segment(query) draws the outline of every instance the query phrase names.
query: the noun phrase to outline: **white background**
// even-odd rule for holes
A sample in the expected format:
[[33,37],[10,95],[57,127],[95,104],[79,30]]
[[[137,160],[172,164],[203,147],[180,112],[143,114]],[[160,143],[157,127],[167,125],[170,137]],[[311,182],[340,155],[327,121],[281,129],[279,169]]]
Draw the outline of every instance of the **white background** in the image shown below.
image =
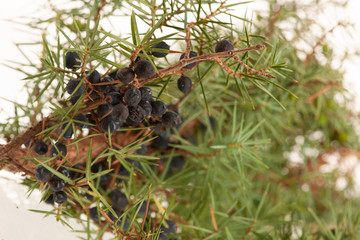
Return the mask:
[[[1,171],[0,177],[0,240],[33,240],[64,239],[68,240],[77,239],[75,233],[71,233],[67,227],[63,227],[61,223],[56,222],[53,216],[44,218],[42,214],[34,213],[27,210],[29,209],[51,209],[51,207],[45,204],[39,204],[40,196],[40,192],[34,192],[30,198],[26,198],[26,188],[18,184],[20,177]],[[16,61],[24,61],[24,59],[14,45],[15,42],[21,42],[28,41],[35,38],[28,33],[24,32],[21,26],[3,20],[6,19],[17,20],[19,16],[24,16],[34,15],[39,6],[43,5],[46,0],[14,0],[10,1],[0,0],[0,27],[1,31],[0,44],[0,67],[1,78],[0,97],[14,101],[24,103],[26,97],[21,90],[23,75],[16,71],[2,65],[9,63],[9,60]],[[356,23],[360,23],[360,0],[349,0],[350,4],[346,13],[338,11],[335,8],[319,20],[331,26],[339,19],[350,21]],[[345,74],[346,86],[352,94],[358,95],[360,91],[360,60],[357,56],[348,59],[345,65],[346,76]],[[335,31],[332,36],[336,41],[338,45],[337,50],[341,52],[345,49],[351,49],[354,51],[360,51],[360,24],[357,24],[354,32],[353,39],[344,37],[341,31]],[[5,115],[14,113],[12,104],[0,98],[0,122],[5,122]],[[259,1],[254,1],[257,3],[251,3],[241,7],[238,11],[243,13],[246,10],[257,9],[259,5]],[[354,108],[360,109],[360,97],[359,97]],[[42,38],[39,35],[37,39]],[[248,16],[251,16],[248,11]]]

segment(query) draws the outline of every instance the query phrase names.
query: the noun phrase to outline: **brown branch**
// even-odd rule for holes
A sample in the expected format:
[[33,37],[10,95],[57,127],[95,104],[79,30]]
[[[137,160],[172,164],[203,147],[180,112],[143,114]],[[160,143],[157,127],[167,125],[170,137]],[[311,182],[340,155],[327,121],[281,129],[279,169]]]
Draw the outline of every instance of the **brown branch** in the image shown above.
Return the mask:
[[313,46],[312,52],[307,55],[305,60],[304,62],[305,66],[308,65],[308,64],[315,53],[317,47],[320,46],[328,34],[333,32],[338,26],[342,26],[344,24],[340,22],[339,23],[323,34],[322,36],[317,42],[314,47]]
[[195,57],[186,59],[186,57],[178,62],[166,68],[160,70],[150,78],[139,78],[138,80],[141,85],[146,84],[144,83],[150,82],[158,78],[162,78],[169,75],[173,75],[186,72],[191,70],[193,69],[189,69],[183,68],[187,65],[193,63],[199,63],[203,61],[210,60],[216,61],[223,58],[231,56],[234,54],[244,52],[263,49],[266,47],[263,45],[259,44],[254,46],[242,49],[235,50],[231,51],[215,53],[210,53]]
[[304,104],[309,104],[315,100],[315,99],[329,90],[333,87],[336,86],[340,86],[340,84],[336,82],[332,82],[330,83],[323,88],[318,91],[312,95],[304,101]]

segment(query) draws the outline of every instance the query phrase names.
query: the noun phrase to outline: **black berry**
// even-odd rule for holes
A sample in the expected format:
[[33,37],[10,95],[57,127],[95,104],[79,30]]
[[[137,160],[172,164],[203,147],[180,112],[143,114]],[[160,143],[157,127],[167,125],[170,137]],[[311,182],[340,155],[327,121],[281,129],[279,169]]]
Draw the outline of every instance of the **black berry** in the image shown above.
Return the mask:
[[50,204],[54,204],[54,199],[53,194],[51,194],[45,199],[45,203]]
[[152,107],[152,110],[151,115],[158,118],[161,118],[163,114],[167,111],[167,108],[165,103],[161,101],[152,101],[154,102],[150,102]]
[[100,80],[100,83],[104,84],[102,85],[98,85],[94,86],[97,87],[95,88],[104,93],[108,92],[107,91],[107,87],[109,86],[112,86],[112,84],[105,84],[113,81],[115,80],[113,78],[109,76],[105,76],[104,78]]
[[172,170],[176,170],[178,171],[182,169],[184,167],[185,163],[185,157],[181,156],[176,156],[172,158],[170,166]]
[[[156,44],[151,47],[152,49],[156,49],[169,50],[170,48],[170,46],[163,41],[161,42]],[[153,56],[159,58],[164,57],[169,53],[161,52],[151,51]]]
[[79,80],[75,79],[73,79],[69,81],[65,88],[68,93],[71,94],[72,94],[73,97],[78,97],[82,95],[85,91],[85,86],[83,82],[82,84]]
[[121,103],[114,106],[112,112],[112,117],[114,121],[122,123],[127,119],[129,115],[129,111],[127,107]]
[[179,125],[180,125],[181,121],[180,117],[174,112],[168,111],[162,117],[162,121],[163,125],[167,128],[173,128]]
[[216,47],[215,48],[215,52],[222,52],[234,50],[234,46],[232,42],[228,40],[224,39],[217,43]]
[[51,179],[52,175],[52,172],[47,169],[43,166],[38,166],[35,170],[35,176],[39,181],[43,182],[47,182]]
[[176,226],[174,222],[170,220],[165,220],[168,226],[169,227],[165,227],[163,224],[160,229],[164,232],[162,233],[168,234],[177,232],[176,231]]
[[128,201],[126,197],[121,191],[116,189],[117,190],[113,190],[109,195],[110,200],[111,198],[112,206],[113,208],[118,210],[122,210],[128,205]]
[[72,124],[69,125],[69,124],[65,122],[62,126],[62,132],[64,132],[63,137],[66,139],[70,139],[72,137],[73,133],[73,131]]
[[145,101],[141,101],[139,104],[139,106],[143,108],[144,109],[146,114],[145,116],[146,116],[150,115],[152,111],[152,107],[150,103],[151,102]]
[[96,206],[91,208],[90,208],[89,212],[90,216],[91,219],[95,221],[99,221],[99,212]]
[[81,128],[85,128],[90,127],[89,123],[88,125],[89,121],[88,117],[82,114],[77,115],[74,119],[75,121],[75,125]]
[[119,69],[116,74],[116,78],[121,82],[124,84],[128,84],[134,80],[135,75],[134,71],[130,68],[129,67],[126,67]]
[[70,171],[65,167],[61,166],[60,168],[59,166],[58,172],[62,173],[64,175],[68,178],[70,178]]
[[192,87],[192,81],[189,77],[185,76],[181,76],[177,81],[177,85],[179,90],[182,92],[186,94],[186,93],[190,92],[190,91]]
[[104,104],[99,106],[98,105],[97,111],[97,115],[100,119],[101,118],[106,115],[108,116],[111,113],[112,107],[108,106],[110,105]]
[[106,116],[104,119],[102,119],[100,123],[101,125],[102,130],[106,133],[108,133],[109,130],[111,134],[112,133],[117,130],[121,126],[118,126],[114,120],[113,120],[111,115]]
[[141,100],[141,92],[137,89],[135,87],[127,90],[124,95],[124,102],[129,106],[134,106],[138,104]]
[[52,190],[56,192],[58,191],[62,191],[65,187],[65,181],[60,178],[56,176],[53,176],[49,182],[49,185]]
[[141,94],[141,100],[144,101],[152,101],[152,92],[150,88],[148,87],[140,87],[139,90]]
[[141,78],[148,78],[155,74],[155,70],[153,66],[150,62],[151,61],[145,60],[147,59],[143,59],[139,61],[135,64],[134,72],[137,73],[135,74]]
[[56,142],[55,145],[52,146],[50,150],[50,156],[55,156],[59,155],[63,157],[66,156],[67,152],[67,146],[60,142]]
[[79,56],[77,52],[73,51],[70,51],[66,53],[65,59],[66,67],[72,69],[76,69],[80,67],[81,65],[81,61]]
[[118,92],[111,92],[107,94],[106,100],[108,104],[112,106],[116,105],[120,103],[122,103],[122,98],[123,98],[122,94],[121,94]]
[[[197,63],[192,63],[187,65],[183,68],[189,69],[193,68],[196,64]],[[189,56],[189,58],[192,58],[197,56],[197,53],[193,51],[190,51]],[[180,56],[180,60],[181,60],[185,57],[185,53],[184,53]]]
[[44,141],[40,140],[36,140],[35,144],[34,145],[34,149],[33,149],[35,153],[39,154],[37,155],[42,155],[46,154],[48,150],[48,146],[47,145]]
[[56,191],[58,192],[54,192],[53,195],[54,201],[59,204],[62,204],[66,202],[67,200],[67,194],[63,191]]
[[143,121],[146,116],[146,113],[144,109],[138,105],[131,107],[129,107],[129,116],[127,120],[128,122],[128,120],[132,123],[139,123]]
[[97,70],[94,70],[90,71],[85,71],[86,76],[87,80],[91,83],[99,83],[101,78],[101,77],[98,71]]
[[169,140],[170,142],[170,137],[168,133],[164,131],[157,135],[158,137],[153,140],[153,144],[152,145],[154,148],[164,150],[168,148]]

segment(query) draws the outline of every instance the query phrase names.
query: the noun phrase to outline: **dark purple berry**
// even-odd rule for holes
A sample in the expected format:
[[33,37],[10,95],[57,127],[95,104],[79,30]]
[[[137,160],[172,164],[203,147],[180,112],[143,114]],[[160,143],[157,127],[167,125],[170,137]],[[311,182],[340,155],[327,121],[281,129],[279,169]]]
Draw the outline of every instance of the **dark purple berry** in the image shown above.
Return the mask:
[[165,227],[165,225],[162,225],[161,228],[160,228],[163,233],[168,234],[175,233],[176,231],[176,226],[174,222],[170,220],[165,220],[168,226],[169,227]]
[[140,87],[139,90],[141,94],[141,100],[144,101],[152,101],[152,92],[150,88],[148,87]]
[[85,84],[80,81],[76,79],[71,79],[68,83],[65,88],[68,93],[71,94],[72,94],[73,97],[78,97],[82,95],[85,91]]
[[144,109],[146,114],[146,116],[150,115],[152,111],[152,107],[150,103],[151,102],[145,101],[141,101],[138,105]]
[[49,182],[49,185],[52,190],[56,192],[58,191],[62,191],[65,187],[65,181],[60,178],[56,176],[53,176]]
[[147,148],[146,144],[142,144],[140,148],[136,150],[136,154],[142,155],[146,154],[147,150]]
[[70,99],[71,104],[74,105],[75,105],[78,100],[79,100],[81,96],[72,96]]
[[150,61],[146,60],[147,59],[142,59],[135,64],[134,71],[138,77],[143,78],[148,78],[154,75],[155,74],[155,70],[153,66]]
[[216,47],[215,48],[215,52],[224,52],[234,50],[234,46],[232,42],[228,40],[224,39],[217,43]]
[[[161,42],[156,44],[151,47],[153,49],[169,50],[170,48],[170,46],[163,41]],[[159,58],[164,57],[169,53],[165,52],[160,52],[152,51],[152,55],[155,57]]]
[[[197,57],[197,53],[193,51],[190,51],[189,56],[189,58]],[[196,64],[197,63],[192,63],[190,64],[189,64],[185,66],[184,67],[184,68],[189,69],[193,68]],[[184,53],[180,56],[180,60],[181,60],[185,57],[185,53]]]
[[33,149],[35,153],[39,154],[37,155],[42,155],[46,154],[48,150],[48,146],[47,145],[44,141],[40,140],[36,140],[35,144],[34,145],[34,149]]
[[47,169],[43,166],[38,166],[35,170],[35,176],[39,181],[44,182],[48,182],[51,178],[53,174],[52,173],[52,172]]
[[95,85],[96,89],[97,89],[102,92],[105,93],[107,92],[107,88],[108,86],[112,86],[112,84],[106,84],[105,83],[106,83],[114,81],[114,79],[109,76],[106,76],[100,80],[100,83],[104,83],[103,85]]
[[154,148],[164,150],[168,148],[169,140],[170,142],[170,137],[168,133],[164,131],[157,135],[158,137],[153,140],[153,144],[152,145]]
[[99,221],[99,212],[96,206],[91,208],[90,208],[89,212],[90,216],[91,219],[95,221]]
[[58,191],[53,193],[54,201],[59,204],[62,204],[66,202],[67,200],[67,194],[63,191]]
[[128,121],[135,123],[139,123],[143,121],[146,116],[146,113],[144,109],[138,105],[131,107],[129,107],[129,116],[127,120]]
[[112,107],[108,106],[110,105],[104,104],[99,106],[98,105],[97,112],[97,117],[100,118],[101,118],[106,115],[109,116],[110,112],[111,114]]
[[110,77],[115,80],[118,80],[117,75],[117,73],[119,69],[114,69],[116,70],[112,70],[109,74]]
[[54,199],[53,194],[50,194],[45,200],[44,198],[45,203],[53,205],[51,204],[54,204]]
[[91,71],[85,71],[86,77],[89,82],[94,84],[95,83],[99,83],[101,79],[101,77],[98,71],[97,70],[93,70]]
[[62,132],[64,132],[63,137],[66,139],[70,139],[72,136],[73,135],[73,131],[72,124],[69,124],[65,122],[62,126]]
[[129,115],[129,111],[127,107],[121,103],[114,106],[112,112],[112,117],[114,121],[122,123],[127,119]]
[[176,156],[172,158],[171,163],[170,165],[171,169],[179,171],[180,170],[184,167],[185,163],[185,157],[181,156]]
[[55,156],[59,155],[63,157],[65,157],[67,153],[67,148],[65,144],[64,146],[64,144],[60,142],[56,142],[55,145],[52,146],[50,150],[50,156]]
[[121,94],[118,92],[111,92],[106,95],[106,101],[108,104],[112,106],[116,105],[120,103],[122,103],[122,98],[123,98],[122,94]]
[[152,110],[151,115],[157,118],[161,118],[163,114],[167,111],[167,108],[165,103],[161,101],[152,101],[154,102],[150,102],[151,106],[152,106]]
[[134,106],[138,104],[141,100],[141,92],[137,89],[135,87],[127,90],[124,95],[124,102],[129,106]]
[[181,120],[179,116],[174,112],[168,111],[162,117],[162,121],[163,125],[167,128],[173,128],[181,124]]
[[68,178],[70,178],[70,171],[65,167],[61,166],[58,170],[58,172],[62,173],[64,175]]
[[114,120],[113,120],[111,115],[108,116],[101,120],[101,122],[100,122],[102,130],[106,133],[108,133],[110,130],[110,133],[114,133],[112,132],[117,131],[120,126],[118,126]]
[[81,60],[77,52],[73,51],[70,51],[66,53],[65,60],[65,64],[67,68],[72,69],[76,69],[80,67],[81,65]]
[[118,210],[122,210],[128,205],[128,201],[126,197],[121,191],[116,189],[117,190],[113,190],[109,195],[110,200],[111,199],[112,204],[111,204],[113,208]]
[[75,125],[81,128],[86,128],[91,126],[87,123],[89,123],[89,119],[87,118],[88,117],[82,114],[80,114],[78,115],[74,118]]
[[135,79],[135,74],[133,70],[132,69],[128,67],[124,67],[124,68],[119,69],[116,74],[116,78],[121,82],[126,85],[133,81],[134,77]]
[[177,85],[179,90],[182,92],[186,94],[186,93],[190,92],[190,91],[192,87],[192,81],[189,77],[185,76],[181,76],[177,81]]

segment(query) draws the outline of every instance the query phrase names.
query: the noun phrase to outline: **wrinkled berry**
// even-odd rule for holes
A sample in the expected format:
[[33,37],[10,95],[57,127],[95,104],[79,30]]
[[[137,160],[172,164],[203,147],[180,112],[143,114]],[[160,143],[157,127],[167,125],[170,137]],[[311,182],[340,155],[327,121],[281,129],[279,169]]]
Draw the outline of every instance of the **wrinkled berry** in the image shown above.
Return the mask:
[[182,92],[186,94],[186,93],[190,92],[190,91],[192,87],[192,81],[189,77],[185,76],[181,76],[177,81],[177,85],[179,90]]
[[228,40],[224,39],[217,43],[216,47],[215,48],[215,52],[222,52],[234,50],[234,46],[232,42]]
[[109,104],[111,106],[118,105],[116,104],[122,103],[122,99],[123,95],[118,92],[111,92],[106,95],[106,100],[107,104]]
[[109,74],[110,77],[115,80],[118,80],[117,75],[117,73],[119,69],[114,69],[116,70],[112,70]]
[[70,51],[66,53],[65,58],[65,62],[66,68],[74,69],[78,69],[81,65],[81,60],[77,52],[73,51]]
[[66,202],[67,200],[67,194],[63,191],[56,191],[58,192],[54,192],[53,195],[54,201],[59,204],[62,204]]
[[134,77],[135,79],[135,74],[133,70],[132,69],[128,67],[124,67],[124,68],[119,69],[116,74],[116,78],[121,82],[124,84],[128,84],[133,81]]
[[141,101],[138,105],[144,109],[146,114],[145,116],[146,116],[150,115],[152,111],[152,107],[150,103],[151,102],[145,101]]
[[81,96],[85,91],[85,84],[80,81],[76,79],[71,79],[67,84],[65,88],[67,92],[73,96]]
[[131,107],[129,107],[129,115],[127,121],[129,120],[130,122],[135,123],[139,123],[143,121],[146,115],[146,113],[144,109],[138,105]]
[[52,172],[47,169],[43,166],[38,166],[35,170],[35,176],[39,181],[44,182],[48,182],[51,178],[53,174],[52,173]]
[[155,74],[155,70],[153,66],[150,61],[146,60],[147,59],[142,59],[135,64],[134,71],[138,77],[143,78],[148,78]]
[[94,71],[85,71],[86,76],[87,80],[91,83],[99,83],[101,78],[101,77],[98,71],[96,70],[92,70]]
[[95,85],[95,88],[104,93],[108,92],[107,91],[107,87],[109,86],[112,86],[112,84],[106,84],[105,83],[106,83],[114,81],[114,79],[109,76],[106,76],[100,80],[100,83],[104,83],[103,85]]
[[134,106],[138,104],[141,100],[141,93],[138,89],[134,88],[131,88],[127,90],[124,95],[124,102],[129,106]]
[[150,88],[148,87],[140,87],[139,90],[141,94],[141,100],[144,101],[152,101],[152,92]]
[[65,181],[60,178],[56,176],[53,176],[49,182],[49,185],[52,190],[56,192],[58,191],[62,191],[65,187]]
[[37,155],[42,155],[46,154],[48,150],[48,146],[47,145],[44,141],[40,140],[36,140],[35,144],[34,145],[34,149],[33,149],[35,153],[39,154]]
[[114,121],[122,123],[127,119],[129,115],[129,111],[127,107],[121,103],[114,106],[112,112],[112,117]]
[[162,121],[163,125],[167,128],[173,128],[181,124],[181,120],[179,116],[174,112],[168,111],[162,117]]
[[[189,64],[185,66],[184,67],[184,68],[189,69],[193,68],[196,64],[197,63],[192,63],[190,64]],[[189,58],[197,57],[197,53],[193,51],[190,51]],[[180,60],[181,60],[185,57],[185,53],[184,53],[180,56]]]
[[65,157],[67,153],[67,148],[65,144],[64,146],[64,144],[60,142],[56,142],[55,145],[52,146],[50,150],[50,156],[55,156],[59,155],[63,157]]
[[151,115],[158,118],[161,118],[163,114],[167,111],[167,108],[165,103],[161,101],[152,101],[154,102],[150,102],[151,106],[152,106],[152,110]]
[[[161,42],[156,44],[151,47],[152,49],[156,49],[169,50],[170,48],[170,46],[163,41]],[[152,54],[153,56],[159,58],[164,57],[169,53],[162,52],[158,52],[152,51]]]

